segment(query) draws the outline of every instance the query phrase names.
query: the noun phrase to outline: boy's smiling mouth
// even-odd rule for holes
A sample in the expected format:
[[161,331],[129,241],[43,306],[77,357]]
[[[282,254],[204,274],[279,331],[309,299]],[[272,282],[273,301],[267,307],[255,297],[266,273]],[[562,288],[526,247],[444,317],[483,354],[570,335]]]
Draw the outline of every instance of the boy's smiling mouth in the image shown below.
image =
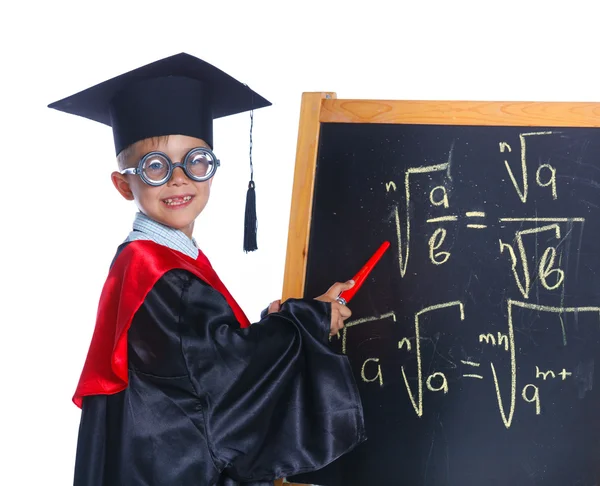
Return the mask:
[[172,208],[179,208],[187,206],[194,197],[191,195],[183,195],[179,196],[175,196],[167,198],[161,200],[167,207]]

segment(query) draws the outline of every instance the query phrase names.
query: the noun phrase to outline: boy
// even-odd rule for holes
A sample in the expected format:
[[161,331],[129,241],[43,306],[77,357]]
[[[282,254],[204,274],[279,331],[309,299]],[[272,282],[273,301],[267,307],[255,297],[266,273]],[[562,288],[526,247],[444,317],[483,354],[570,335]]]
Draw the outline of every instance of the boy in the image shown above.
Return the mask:
[[268,314],[252,326],[192,238],[194,222],[208,201],[212,179],[220,163],[213,152],[212,119],[270,105],[268,101],[221,71],[192,56],[181,53],[116,77],[49,106],[112,126],[119,169],[111,177],[118,192],[139,207],[130,236],[118,249],[100,298],[95,331],[73,401],[82,408],[74,480],[76,486],[196,485],[201,486],[268,485],[278,478],[319,469],[365,440],[361,403],[348,361],[328,348],[328,335],[337,333],[351,312],[334,299],[353,282],[335,283],[327,293],[315,299],[294,299],[270,305]]

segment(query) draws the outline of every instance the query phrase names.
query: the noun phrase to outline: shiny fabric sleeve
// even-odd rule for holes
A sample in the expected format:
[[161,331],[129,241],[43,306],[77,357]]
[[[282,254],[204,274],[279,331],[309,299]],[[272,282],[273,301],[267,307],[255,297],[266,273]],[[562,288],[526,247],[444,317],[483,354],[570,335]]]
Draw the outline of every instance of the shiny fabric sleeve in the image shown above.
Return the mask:
[[[227,477],[239,482],[270,480],[319,469],[365,440],[362,409],[358,392],[347,358],[331,351],[328,344],[330,305],[319,301],[294,299],[284,302],[280,312],[268,315],[248,328],[241,330],[222,295],[187,272],[175,271],[178,281],[174,280],[171,295],[179,295],[178,302],[155,302],[154,306],[145,306],[139,311],[151,313],[135,321],[153,322],[151,326],[140,326],[133,322],[129,337],[131,366],[142,372],[154,375],[167,373],[174,376],[187,372],[203,413],[206,438],[215,466]],[[166,349],[168,341],[181,347],[178,356]]]

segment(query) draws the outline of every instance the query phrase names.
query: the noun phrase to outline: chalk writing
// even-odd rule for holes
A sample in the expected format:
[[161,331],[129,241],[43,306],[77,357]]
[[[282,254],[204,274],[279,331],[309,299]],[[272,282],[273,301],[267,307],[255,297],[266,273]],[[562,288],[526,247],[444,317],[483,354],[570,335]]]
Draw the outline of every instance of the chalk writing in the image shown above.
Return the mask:
[[398,206],[396,206],[394,212],[395,216],[396,232],[398,248],[398,258],[400,273],[403,278],[405,276],[410,254],[410,242],[411,234],[410,219],[411,197],[411,189],[410,187],[411,175],[426,174],[442,171],[449,170],[450,162],[436,165],[415,167],[408,169],[405,174],[404,184],[405,192],[405,219],[404,223],[406,227],[404,234],[402,231],[402,225],[400,219]]
[[[528,191],[528,182],[527,137],[533,137],[545,135],[550,135],[557,132],[547,131],[541,132],[532,132],[519,134],[520,145],[521,147],[520,153],[521,169],[521,183],[517,182],[516,178],[507,160],[505,160],[505,166],[511,181],[513,184],[519,198],[523,203],[527,203]],[[506,142],[500,142],[500,151],[502,154],[505,150],[512,151],[510,145]],[[536,174],[537,181],[540,186],[541,184]],[[555,194],[555,185],[552,193]],[[553,174],[554,180],[555,178],[555,174]]]
[[[559,224],[554,224],[533,228],[525,230],[520,230],[515,232],[515,237],[519,254],[518,259],[512,246],[500,240],[500,251],[501,255],[507,249],[510,256],[513,274],[517,285],[524,298],[529,298],[531,280],[530,275],[529,262],[523,240],[523,236],[537,234],[547,231],[554,231],[556,239],[560,239],[561,235]],[[540,274],[549,275],[546,265],[546,251],[540,263]],[[522,280],[517,269],[518,262],[520,262],[523,275]],[[552,288],[557,288],[562,282],[559,276],[558,283]],[[552,257],[549,266],[554,263],[554,257]]]
[[380,316],[374,316],[348,321],[345,325],[341,332],[342,336],[342,353],[346,355],[347,343],[347,334],[348,328],[362,324],[374,321],[382,320],[390,318],[395,322],[396,318],[395,312],[390,312]]
[[[520,329],[515,313],[534,311],[539,319],[550,319],[554,324],[562,346],[568,346],[565,318],[570,314],[596,313],[600,321],[600,306],[551,306],[530,302],[532,298],[540,299],[534,292],[561,293],[567,284],[563,257],[565,240],[575,224],[583,225],[586,219],[580,215],[537,216],[537,210],[520,215],[495,213],[483,204],[474,203],[469,209],[457,207],[452,192],[453,186],[450,172],[453,144],[448,162],[410,167],[403,173],[403,183],[385,182],[386,191],[393,200],[391,207],[395,238],[398,272],[403,279],[417,274],[407,272],[410,258],[424,258],[441,273],[454,266],[454,228],[461,225],[472,231],[468,234],[474,240],[495,229],[501,234],[491,237],[494,256],[506,270],[511,285],[502,296],[494,300],[502,305],[501,323],[494,322],[492,328],[481,321],[472,337],[472,345],[478,347],[480,354],[444,355],[439,352],[434,338],[428,336],[426,330],[430,322],[443,323],[450,335],[469,312],[469,301],[461,296],[411,311],[407,326],[396,321],[396,311],[349,321],[341,333],[343,354],[348,354],[348,335],[355,326],[379,322],[378,326],[393,326],[407,335],[394,340],[395,351],[402,360],[389,372],[381,356],[363,356],[360,374],[364,386],[386,387],[389,373],[403,376],[400,385],[417,417],[425,415],[429,393],[437,393],[440,399],[461,391],[456,381],[469,380],[469,387],[487,389],[491,395],[490,400],[500,423],[508,430],[514,425],[517,408],[523,408],[531,416],[541,416],[545,388],[554,385],[568,387],[573,381],[573,363],[559,363],[554,366],[533,363],[530,368],[519,366],[519,349],[516,342],[515,326],[533,341],[529,329]],[[527,204],[530,195],[530,179],[535,180],[534,191],[545,193],[545,201],[551,204],[562,196],[558,168],[549,158],[531,157],[531,147],[537,137],[555,135],[555,130],[519,133],[520,150],[513,150],[508,140],[497,143],[510,183],[520,201]],[[423,241],[411,234],[411,218],[419,214],[426,229]],[[431,343],[431,356],[443,364],[443,370],[436,364],[424,364],[430,355],[425,343]],[[415,200],[427,205],[422,212],[415,210]],[[411,254],[411,245],[426,245]],[[518,170],[510,162],[511,157],[519,160]],[[565,299],[565,293],[559,296],[562,304]],[[520,300],[510,298],[512,291]],[[537,168],[531,165],[537,159]]]
[[538,366],[536,366],[536,378],[538,378],[542,377],[544,381],[545,380],[550,376],[551,378],[555,378],[556,375],[555,374],[552,370],[546,371],[547,372],[540,371]]
[[415,411],[419,417],[423,415],[423,383],[422,376],[423,372],[422,367],[422,362],[420,340],[420,320],[422,316],[428,313],[450,307],[458,306],[460,311],[460,320],[464,320],[464,306],[460,301],[437,304],[423,309],[416,314],[414,319],[415,333],[415,349],[417,361],[417,396],[416,401],[408,381],[404,366],[401,369],[402,375],[412,404]]
[[[433,206],[442,206],[445,208],[449,208],[449,201],[447,192],[445,186],[438,186],[433,188],[430,194],[430,201]],[[442,197],[440,199],[436,199],[436,195],[435,195],[438,191],[442,193]]]
[[438,228],[431,237],[429,241],[429,257],[432,263],[439,265],[447,262],[450,256],[449,252],[442,251],[434,253],[443,243],[446,236],[446,230],[443,228]]
[[407,338],[403,338],[402,340],[398,342],[398,349],[401,349],[406,346],[407,351],[411,351],[412,347],[409,339]]
[[[546,187],[550,186],[552,189],[552,196],[554,200],[558,199],[557,191],[556,178],[556,169],[549,164],[541,164],[538,168],[536,172],[536,180],[537,184],[541,187]],[[544,182],[541,180],[541,176],[543,169],[545,169],[550,172],[550,176],[548,180]]]
[[[443,390],[444,394],[448,393],[448,383],[445,375],[441,372],[436,372],[432,374],[427,378],[426,386],[429,390],[434,392]],[[440,383],[437,387],[432,384],[436,378],[441,378]]]
[[[506,428],[511,428],[516,407],[517,389],[517,360],[513,317],[515,308],[534,310],[551,314],[580,313],[592,312],[597,314],[600,321],[600,307],[559,307],[545,306],[507,299],[507,333],[481,333],[477,339],[480,343],[497,347],[509,353],[510,361],[510,389],[506,396],[498,377],[496,366],[493,361],[489,362],[500,417]],[[460,321],[465,320],[465,305],[459,301],[441,303],[427,307],[416,313],[414,317],[414,338],[404,338],[398,342],[398,349],[409,353],[414,351],[416,358],[416,390],[411,386],[404,364],[400,369],[408,397],[417,416],[421,417],[424,413],[424,388],[432,392],[443,392],[444,396],[450,392],[449,380],[444,372],[436,371],[424,376],[421,346],[423,319],[436,311],[458,306],[458,316]],[[363,361],[361,369],[361,377],[364,383],[377,382],[380,387],[384,386],[383,369],[379,358],[371,357]],[[521,390],[521,396],[525,402],[534,403],[536,408],[536,415],[541,414],[541,393],[539,387],[528,382]],[[541,381],[556,379],[565,380],[573,374],[564,367],[559,371],[545,370],[536,365],[534,377]],[[396,322],[394,313],[358,320],[348,324],[346,328],[378,320],[390,320]],[[466,379],[485,380],[484,374],[467,372],[460,375]],[[481,363],[468,360],[460,360],[461,365],[471,368],[480,368]],[[449,318],[445,314],[444,321]]]
[[509,345],[508,336],[499,332],[497,334],[497,340],[494,335],[490,333],[484,334],[479,334],[479,341],[480,343],[484,342],[493,346],[502,346],[503,343],[505,350],[509,351]]
[[[383,377],[381,367],[378,363],[379,363],[379,358],[370,358],[365,360],[362,366],[361,371],[361,376],[364,382],[373,382],[378,380],[381,386],[383,386]],[[366,365],[371,362],[377,363],[377,372],[373,378],[367,378],[365,373]]]
[[556,378],[557,375],[561,377],[563,382],[568,377],[573,375],[564,368],[560,372],[556,373],[554,371],[550,370],[545,371],[541,371],[537,365],[536,368],[535,378],[541,378],[545,381],[549,377],[552,379]]
[[[535,403],[535,412],[537,416],[541,413],[541,409],[539,392],[539,388],[532,384],[527,384],[523,389],[522,396],[525,401],[529,403]],[[531,388],[533,391],[533,395],[530,397],[527,396],[527,391]]]

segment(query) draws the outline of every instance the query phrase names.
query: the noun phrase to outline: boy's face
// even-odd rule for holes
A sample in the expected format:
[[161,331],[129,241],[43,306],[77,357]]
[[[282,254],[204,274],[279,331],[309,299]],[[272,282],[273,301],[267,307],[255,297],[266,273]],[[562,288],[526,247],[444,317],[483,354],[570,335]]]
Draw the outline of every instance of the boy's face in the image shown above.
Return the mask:
[[[121,195],[129,200],[135,200],[138,207],[145,215],[158,222],[181,231],[191,238],[195,220],[205,207],[209,198],[212,179],[202,182],[196,182],[188,178],[180,166],[174,170],[170,179],[164,184],[160,186],[150,186],[143,182],[139,175],[123,175],[116,171],[111,174],[113,183]],[[199,147],[210,148],[203,140],[189,136],[179,135],[170,135],[167,140],[158,140],[148,139],[140,141],[131,146],[127,160],[127,167],[136,167],[142,157],[152,151],[160,151],[166,153],[174,163],[182,161],[191,149]],[[182,198],[192,198],[187,201]]]

